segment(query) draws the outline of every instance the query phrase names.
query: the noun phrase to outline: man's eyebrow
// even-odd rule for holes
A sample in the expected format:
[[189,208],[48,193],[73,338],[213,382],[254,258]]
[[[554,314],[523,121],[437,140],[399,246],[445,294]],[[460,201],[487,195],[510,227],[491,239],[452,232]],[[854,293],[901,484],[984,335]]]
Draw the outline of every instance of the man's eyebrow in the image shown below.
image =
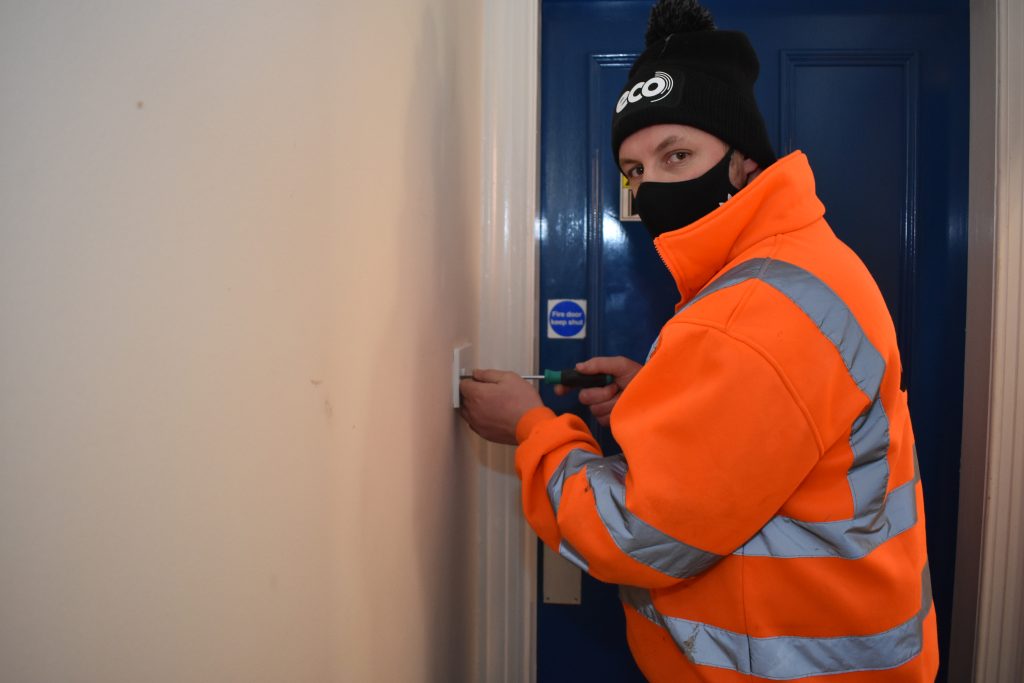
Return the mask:
[[671,135],[664,139],[655,149],[655,153],[660,153],[666,148],[676,143],[679,139],[679,135]]
[[[654,153],[656,154],[661,152],[668,147],[674,144],[680,140],[680,136],[676,135],[671,135],[666,138],[655,148]],[[639,163],[638,161],[626,158],[619,158],[619,165],[623,167],[629,164],[635,163]]]

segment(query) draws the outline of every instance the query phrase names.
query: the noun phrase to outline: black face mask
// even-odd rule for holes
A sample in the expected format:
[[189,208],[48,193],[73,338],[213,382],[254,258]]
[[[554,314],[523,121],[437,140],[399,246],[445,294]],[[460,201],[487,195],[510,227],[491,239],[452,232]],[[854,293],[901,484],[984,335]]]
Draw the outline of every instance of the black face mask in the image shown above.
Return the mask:
[[692,223],[716,209],[740,190],[731,184],[728,171],[733,151],[731,147],[721,161],[700,177],[685,181],[671,182],[643,182],[637,192],[634,203],[634,208],[653,239],[663,233],[681,228]]

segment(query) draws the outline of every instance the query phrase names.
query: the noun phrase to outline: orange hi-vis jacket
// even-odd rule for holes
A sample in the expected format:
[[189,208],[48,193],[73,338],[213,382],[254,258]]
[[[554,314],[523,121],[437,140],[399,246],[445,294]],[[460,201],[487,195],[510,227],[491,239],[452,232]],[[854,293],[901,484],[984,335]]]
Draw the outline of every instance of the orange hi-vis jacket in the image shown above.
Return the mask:
[[771,165],[723,206],[693,224],[658,237],[654,242],[683,295],[676,314],[663,328],[646,363],[623,392],[611,415],[611,429],[624,454],[605,457],[581,419],[537,407],[519,419],[516,464],[522,480],[524,514],[543,541],[598,579],[621,585],[630,648],[641,670],[652,682],[784,680],[795,679],[836,683],[934,681],[939,661],[926,551],[923,504],[914,444],[893,324],[878,287],[858,257],[836,238],[826,222],[805,155],[797,151]]

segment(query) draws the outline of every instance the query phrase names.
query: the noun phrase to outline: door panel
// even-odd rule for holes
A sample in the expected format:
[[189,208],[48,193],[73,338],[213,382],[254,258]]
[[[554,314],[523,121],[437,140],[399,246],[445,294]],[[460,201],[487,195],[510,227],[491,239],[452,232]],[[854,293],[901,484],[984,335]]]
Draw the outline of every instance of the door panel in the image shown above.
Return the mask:
[[[780,154],[801,148],[812,160],[818,190],[827,208],[826,218],[838,236],[861,256],[874,276],[886,300],[898,332],[904,366],[910,366],[913,345],[910,341],[913,297],[914,200],[916,196],[917,120],[917,62],[914,52],[892,53],[867,50],[821,51],[783,50],[780,59]],[[836,132],[836,122],[842,122],[845,129],[853,120],[860,129],[852,139]],[[857,191],[846,191],[851,178],[856,178]]]
[[[924,482],[931,564],[943,659],[947,650],[954,564],[962,393],[966,258],[967,74],[967,3],[945,0],[788,1],[706,1],[719,26],[747,32],[763,63],[756,93],[779,156],[798,148],[808,154],[832,229],[861,256],[878,281],[896,322]],[[619,176],[610,151],[610,115],[630,65],[641,49],[651,2],[544,1],[542,23],[542,170],[541,297],[587,299],[590,318],[585,340],[541,340],[542,367],[565,367],[593,355],[626,355],[642,361],[662,324],[670,317],[678,296],[641,223],[619,221]],[[584,577],[582,605],[538,605],[538,680],[642,681],[626,649],[616,589]],[[545,389],[545,399],[557,410],[584,413],[573,398],[556,398]],[[592,425],[606,452],[618,452],[608,432]]]

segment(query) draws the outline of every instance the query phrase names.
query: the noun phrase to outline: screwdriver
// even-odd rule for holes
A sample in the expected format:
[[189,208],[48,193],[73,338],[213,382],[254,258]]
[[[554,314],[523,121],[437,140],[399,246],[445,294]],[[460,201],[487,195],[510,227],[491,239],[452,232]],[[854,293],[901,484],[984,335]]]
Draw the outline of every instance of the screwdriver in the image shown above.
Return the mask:
[[[572,388],[583,388],[602,387],[614,383],[614,376],[609,374],[585,374],[573,369],[555,370],[545,370],[543,375],[520,375],[523,380],[539,380],[549,384],[559,384]],[[462,374],[459,379],[473,379],[473,374]]]
[[539,380],[549,384],[559,384],[572,388],[586,388],[606,386],[614,382],[614,377],[609,374],[585,374],[573,369],[553,370],[544,369],[544,375],[522,375],[523,379],[530,380]]

